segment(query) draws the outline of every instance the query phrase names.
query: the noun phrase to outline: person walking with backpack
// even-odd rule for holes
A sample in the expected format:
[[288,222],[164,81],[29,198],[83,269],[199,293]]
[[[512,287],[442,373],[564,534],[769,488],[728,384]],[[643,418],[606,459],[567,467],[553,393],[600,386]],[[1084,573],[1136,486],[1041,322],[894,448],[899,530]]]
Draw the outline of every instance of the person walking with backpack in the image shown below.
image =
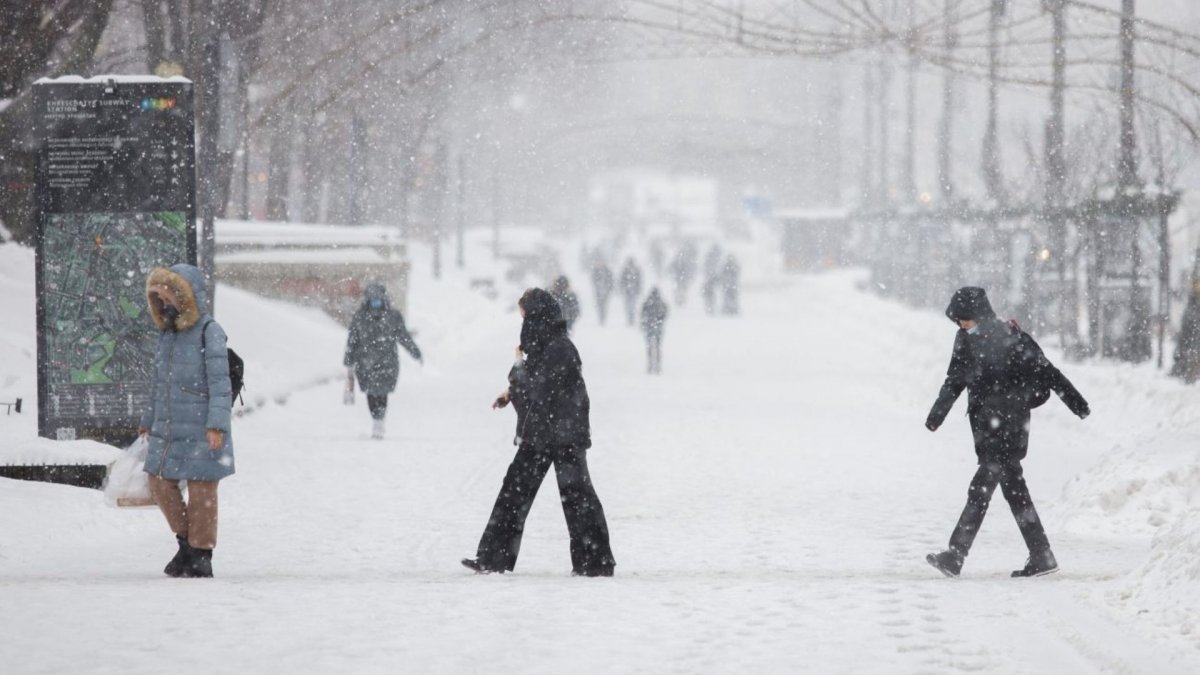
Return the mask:
[[515,569],[527,516],[547,470],[553,464],[569,535],[573,576],[612,576],[615,565],[604,511],[591,481],[585,453],[591,445],[589,413],[590,404],[578,352],[568,336],[559,306],[548,292],[535,288],[527,290],[518,302],[523,321],[516,362],[509,373],[509,387],[493,402],[493,408],[504,408],[511,402],[517,414],[516,454],[509,467],[474,558],[462,559],[462,565],[478,573],[505,572]]
[[[138,435],[148,437],[149,445],[144,469],[148,476],[152,495],[177,540],[178,551],[163,570],[171,577],[213,577],[212,558],[217,539],[219,481],[235,473],[234,456],[230,421],[233,398],[226,333],[208,313],[204,275],[193,265],[180,264],[150,271],[145,288],[150,315],[159,331],[153,367],[152,396],[139,424]],[[186,505],[178,482],[187,481]]]
[[352,318],[343,362],[347,369],[347,403],[353,403],[353,393],[356,379],[361,390],[367,394],[368,406],[373,422],[372,439],[383,439],[389,394],[395,390],[399,375],[399,355],[397,344],[401,345],[419,363],[423,363],[421,351],[407,329],[401,312],[391,306],[387,290],[382,284],[372,283],[365,288],[363,303]]
[[969,487],[967,503],[950,538],[948,550],[926,556],[927,562],[947,576],[958,576],[986,514],[994,490],[999,485],[1009,505],[1029,552],[1024,568],[1012,572],[1013,577],[1042,576],[1059,568],[1025,482],[1021,462],[1027,454],[1031,409],[1044,403],[1052,390],[1081,420],[1091,413],[1087,402],[1069,380],[1049,361],[1035,341],[1014,323],[997,319],[983,288],[965,287],[955,292],[944,314],[958,326],[947,376],[924,425],[931,431],[937,431],[964,388],[968,391],[968,416],[973,434],[978,467]]

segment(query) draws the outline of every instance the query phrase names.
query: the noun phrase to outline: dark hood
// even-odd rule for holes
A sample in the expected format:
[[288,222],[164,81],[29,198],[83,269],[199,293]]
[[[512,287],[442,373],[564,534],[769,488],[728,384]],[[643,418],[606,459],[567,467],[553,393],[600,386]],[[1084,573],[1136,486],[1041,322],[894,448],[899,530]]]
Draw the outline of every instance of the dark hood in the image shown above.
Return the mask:
[[383,304],[383,308],[390,308],[390,297],[386,288],[383,284],[377,283],[370,283],[365,287],[364,294],[363,307],[368,308],[371,300],[376,299],[382,300]]
[[526,355],[536,356],[556,337],[567,334],[567,323],[563,318],[561,309],[558,303],[550,293],[540,288],[531,288],[523,295],[520,302],[525,314],[521,330],[521,348]]
[[945,312],[946,316],[953,322],[957,323],[962,320],[980,321],[986,319],[995,318],[995,313],[991,306],[984,289],[977,287],[963,287],[955,292]]

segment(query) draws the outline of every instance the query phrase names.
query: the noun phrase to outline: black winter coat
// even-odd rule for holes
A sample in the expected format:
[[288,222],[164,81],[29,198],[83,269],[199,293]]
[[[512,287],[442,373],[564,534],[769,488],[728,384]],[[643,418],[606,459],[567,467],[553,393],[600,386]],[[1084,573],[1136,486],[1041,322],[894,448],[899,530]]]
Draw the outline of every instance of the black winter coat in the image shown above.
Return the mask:
[[527,356],[524,364],[518,364],[509,372],[510,396],[518,416],[517,444],[528,443],[541,447],[571,447],[582,450],[591,447],[590,428],[590,401],[582,374],[580,356],[571,341],[564,333],[556,336],[536,354]]
[[668,309],[666,304],[655,290],[647,298],[641,307],[641,327],[643,332],[647,337],[656,336],[662,336],[665,322],[668,314]]
[[957,332],[947,375],[925,424],[932,430],[940,426],[965,387],[968,392],[968,413],[975,438],[976,453],[982,458],[1024,458],[1027,450],[1030,410],[1046,402],[1050,391],[1055,392],[1074,414],[1085,417],[1090,413],[1087,402],[1071,383],[1046,357],[1033,338],[1014,325],[991,316],[978,319],[978,329],[973,335],[962,329]]
[[383,395],[394,391],[399,375],[399,358],[397,344],[403,345],[414,359],[421,360],[421,351],[406,328],[403,317],[399,311],[389,306],[377,309],[369,308],[365,303],[354,315],[350,328],[343,365],[354,367],[361,390],[371,395]]

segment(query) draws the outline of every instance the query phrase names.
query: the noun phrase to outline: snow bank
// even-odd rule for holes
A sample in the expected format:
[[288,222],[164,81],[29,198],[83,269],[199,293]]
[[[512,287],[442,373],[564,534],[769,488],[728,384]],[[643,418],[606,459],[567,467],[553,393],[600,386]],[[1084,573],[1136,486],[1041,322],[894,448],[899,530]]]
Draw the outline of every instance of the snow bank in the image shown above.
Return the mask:
[[1128,577],[1125,590],[1115,595],[1115,603],[1164,631],[1186,637],[1200,646],[1200,620],[1195,609],[1200,606],[1200,467],[1193,467],[1179,478],[1188,485],[1190,508],[1179,515],[1170,526],[1162,528],[1154,538],[1149,561]]

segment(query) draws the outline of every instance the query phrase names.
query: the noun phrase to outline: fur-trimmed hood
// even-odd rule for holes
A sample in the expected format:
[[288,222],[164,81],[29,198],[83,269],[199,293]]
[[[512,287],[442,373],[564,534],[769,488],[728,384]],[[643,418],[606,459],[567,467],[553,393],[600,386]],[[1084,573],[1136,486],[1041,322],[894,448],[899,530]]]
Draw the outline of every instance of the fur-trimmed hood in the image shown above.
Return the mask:
[[175,331],[182,332],[188,330],[198,324],[207,313],[206,288],[203,275],[197,267],[187,264],[177,264],[168,269],[160,267],[152,270],[147,279],[146,286],[146,296],[152,319],[160,330],[166,330],[169,326],[163,312],[164,300],[169,300],[181,311],[175,323]]

